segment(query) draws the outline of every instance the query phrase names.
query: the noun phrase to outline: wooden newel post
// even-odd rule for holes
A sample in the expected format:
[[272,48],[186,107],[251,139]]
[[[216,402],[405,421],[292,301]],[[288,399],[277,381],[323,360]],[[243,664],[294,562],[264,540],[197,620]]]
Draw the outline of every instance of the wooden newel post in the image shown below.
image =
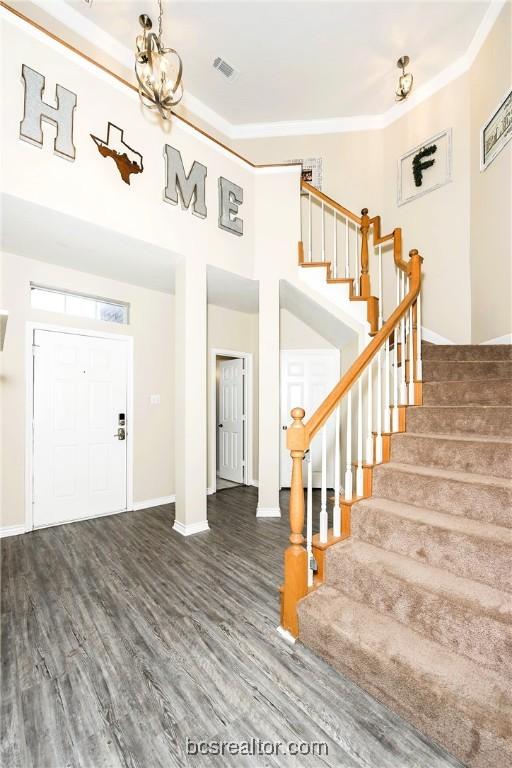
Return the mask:
[[292,459],[292,474],[290,490],[290,505],[289,509],[290,525],[290,546],[285,550],[284,565],[284,580],[281,604],[281,626],[296,638],[298,635],[297,602],[307,594],[307,552],[304,546],[303,530],[304,526],[304,491],[302,473],[303,460],[306,448],[306,431],[302,420],[305,414],[303,408],[296,408],[291,411],[293,422],[287,432],[287,445],[290,450]]
[[367,208],[363,208],[361,212],[361,224],[360,228],[361,238],[361,264],[360,287],[360,295],[363,297],[370,297],[369,257],[368,242],[369,237],[370,219]]

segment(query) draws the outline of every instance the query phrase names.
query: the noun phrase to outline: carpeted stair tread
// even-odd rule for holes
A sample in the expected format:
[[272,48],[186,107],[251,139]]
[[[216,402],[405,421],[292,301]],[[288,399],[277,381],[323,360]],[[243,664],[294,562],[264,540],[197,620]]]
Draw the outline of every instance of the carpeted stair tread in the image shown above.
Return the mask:
[[376,467],[373,472],[373,495],[405,503],[412,507],[424,507],[461,517],[512,528],[512,483],[508,478],[494,477],[481,474],[394,462],[390,462]]
[[326,583],[360,602],[407,625],[434,640],[500,673],[511,675],[510,652],[512,645],[512,596],[482,583],[455,575],[449,572],[358,540],[352,539],[329,548],[327,552]]
[[458,361],[448,360],[444,361],[432,360],[426,360],[423,364],[422,375],[423,381],[452,381],[488,379],[512,379],[512,361]]
[[351,530],[354,538],[384,549],[398,553],[466,578],[472,579],[512,593],[512,530],[501,526],[460,517],[424,507],[415,506],[386,498],[372,497],[358,502],[352,506]]
[[422,347],[422,356],[424,361],[429,360],[434,360],[441,361],[445,360],[454,361],[508,361],[512,360],[512,345],[437,345],[423,342]]
[[347,675],[385,704],[405,717],[430,737],[450,746],[451,751],[461,760],[477,768],[503,767],[512,761],[512,697],[510,686],[497,674],[423,636],[419,633],[326,585],[303,600],[299,607],[300,639],[317,652],[342,673]]
[[503,436],[512,435],[512,406],[488,405],[425,405],[418,407],[408,407],[407,412],[407,432],[411,431],[417,434],[422,433],[441,433],[445,434],[449,431],[459,434],[476,432],[490,436]]
[[476,380],[452,381],[432,381],[423,383],[423,401],[425,405],[512,405],[512,381],[505,379],[478,379]]
[[391,441],[391,461],[400,463],[440,468],[449,467],[453,470],[469,473],[477,473],[509,479],[512,475],[512,439],[508,437],[499,438],[472,434],[415,433],[407,432],[393,435]]

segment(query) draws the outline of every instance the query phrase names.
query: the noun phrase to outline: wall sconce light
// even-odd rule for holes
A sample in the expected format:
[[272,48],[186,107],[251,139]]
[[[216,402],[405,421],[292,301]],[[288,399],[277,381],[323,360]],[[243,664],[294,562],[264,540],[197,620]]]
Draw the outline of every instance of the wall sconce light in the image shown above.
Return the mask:
[[172,107],[179,103],[183,95],[182,78],[182,61],[176,50],[172,48],[166,48],[162,39],[162,21],[163,17],[162,0],[158,0],[159,9],[158,28],[158,35],[151,31],[153,22],[147,14],[139,15],[139,22],[143,31],[136,39],[135,69],[140,99],[145,107],[158,110],[162,118],[166,120],[170,119],[172,112]]
[[395,100],[398,102],[405,100],[411,92],[413,84],[413,74],[404,72],[406,67],[407,67],[410,61],[409,56],[404,55],[397,60],[397,67],[402,70],[402,74],[399,78],[398,85],[395,96],[396,96]]

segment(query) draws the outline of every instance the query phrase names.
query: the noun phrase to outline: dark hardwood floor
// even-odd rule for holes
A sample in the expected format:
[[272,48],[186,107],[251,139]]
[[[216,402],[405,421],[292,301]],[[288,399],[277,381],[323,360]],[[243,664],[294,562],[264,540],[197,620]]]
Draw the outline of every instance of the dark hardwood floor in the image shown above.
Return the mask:
[[[299,644],[288,646],[276,632],[283,549],[287,540],[287,519],[255,519],[256,490],[243,487],[222,491],[208,499],[210,531],[186,539],[171,530],[174,513],[172,505],[46,529],[2,540],[2,755],[4,768],[89,768],[201,766],[335,766],[339,768],[451,768],[460,764]],[[253,738],[278,742],[325,742],[328,756],[186,756],[186,738],[193,740],[245,741]]]

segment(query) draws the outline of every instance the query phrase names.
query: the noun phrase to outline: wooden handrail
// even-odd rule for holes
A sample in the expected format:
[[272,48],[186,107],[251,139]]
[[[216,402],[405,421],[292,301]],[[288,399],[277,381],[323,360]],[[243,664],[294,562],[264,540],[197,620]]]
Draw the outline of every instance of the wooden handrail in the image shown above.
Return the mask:
[[[410,250],[410,262],[402,262],[405,266],[405,270],[410,278],[410,284],[409,291],[404,298],[372,340],[340,380],[302,428],[289,429],[287,433],[287,444],[289,449],[295,451],[299,450],[306,451],[315,435],[325,423],[336,407],[340,400],[354,384],[367,366],[392,333],[400,320],[404,316],[416,299],[419,293],[421,285],[421,267],[422,259],[417,250]],[[392,235],[386,238],[391,239]]]
[[345,217],[349,219],[357,224],[361,225],[361,218],[347,209],[325,194],[313,186],[304,181],[301,181],[301,188],[321,201],[333,208]]
[[375,216],[370,221],[370,225],[373,225],[373,245],[376,246],[389,241],[393,241],[393,252],[395,265],[403,272],[408,273],[409,268],[409,264],[402,259],[402,235],[401,228],[397,228],[387,235],[381,235],[381,216]]

